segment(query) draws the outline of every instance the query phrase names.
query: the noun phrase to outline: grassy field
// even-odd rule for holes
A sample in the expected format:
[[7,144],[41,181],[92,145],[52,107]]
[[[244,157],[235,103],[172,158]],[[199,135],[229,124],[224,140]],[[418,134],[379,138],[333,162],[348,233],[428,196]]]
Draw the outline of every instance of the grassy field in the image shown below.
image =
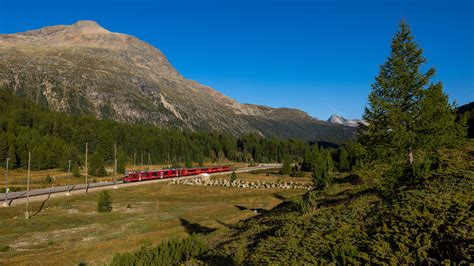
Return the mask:
[[[0,264],[49,264],[76,264],[83,262],[90,264],[102,264],[108,262],[115,253],[136,250],[144,243],[156,244],[163,240],[175,237],[182,237],[194,232],[216,240],[227,231],[226,225],[254,216],[279,204],[282,200],[306,192],[302,190],[252,189],[218,187],[172,185],[162,183],[156,184],[125,188],[111,191],[114,210],[110,213],[97,213],[97,193],[93,192],[69,197],[55,198],[45,202],[36,202],[32,204],[33,216],[30,220],[23,219],[24,205],[0,209],[0,250]],[[276,175],[254,174],[239,174],[240,179],[265,179],[269,181],[275,181],[282,178]]]

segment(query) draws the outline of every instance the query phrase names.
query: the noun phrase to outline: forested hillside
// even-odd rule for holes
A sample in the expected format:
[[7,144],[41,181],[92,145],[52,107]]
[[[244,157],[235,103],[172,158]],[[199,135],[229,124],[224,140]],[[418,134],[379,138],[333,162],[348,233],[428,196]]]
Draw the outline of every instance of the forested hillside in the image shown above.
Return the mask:
[[209,161],[216,162],[223,162],[227,160],[249,162],[274,162],[281,161],[286,154],[296,157],[302,157],[310,144],[297,140],[270,139],[255,135],[247,135],[237,138],[229,134],[206,132],[183,132],[177,129],[162,129],[151,126],[125,124],[84,115],[70,116],[63,113],[53,112],[39,106],[30,101],[17,97],[5,90],[0,90],[0,156],[3,165],[5,158],[10,157],[10,167],[15,168],[19,167],[26,168],[28,155],[28,150],[32,152],[32,169],[66,168],[69,159],[77,166],[83,165],[86,143],[88,143],[91,159],[102,164],[113,163],[114,142],[117,143],[119,160],[121,165],[126,161],[133,162],[133,156],[139,163],[143,155],[145,163],[150,159],[154,163],[161,163],[165,162],[172,164]]

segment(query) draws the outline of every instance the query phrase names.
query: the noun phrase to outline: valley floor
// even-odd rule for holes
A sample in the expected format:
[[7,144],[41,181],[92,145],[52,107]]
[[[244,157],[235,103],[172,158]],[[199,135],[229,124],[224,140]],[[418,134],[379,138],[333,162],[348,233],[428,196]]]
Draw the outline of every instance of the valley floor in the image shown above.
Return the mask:
[[[241,220],[249,218],[272,208],[287,198],[305,193],[305,190],[254,189],[157,184],[123,188],[111,191],[113,211],[109,213],[97,213],[98,193],[94,192],[32,203],[33,217],[29,220],[23,219],[24,205],[0,209],[0,264],[13,265],[23,264],[40,265],[50,264],[69,265],[84,262],[90,264],[101,264],[109,262],[115,253],[136,250],[144,243],[157,244],[164,240],[176,237],[180,238],[192,233],[207,235],[212,232],[212,239],[227,231],[226,225],[235,223]],[[256,175],[250,174],[239,174],[239,178],[246,180],[263,178],[277,180],[279,176]],[[308,181],[308,178],[295,178],[299,180]]]

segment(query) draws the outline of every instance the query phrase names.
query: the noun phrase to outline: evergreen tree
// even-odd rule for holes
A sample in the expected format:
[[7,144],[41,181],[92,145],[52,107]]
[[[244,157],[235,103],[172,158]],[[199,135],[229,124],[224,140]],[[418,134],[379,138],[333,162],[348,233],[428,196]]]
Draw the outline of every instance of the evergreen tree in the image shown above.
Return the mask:
[[301,171],[310,171],[312,170],[313,160],[313,155],[310,149],[309,148],[305,150],[305,154],[303,158],[303,161],[301,167]]
[[187,157],[186,156],[185,163],[185,167],[190,168],[193,166],[192,163],[192,161]]
[[462,124],[455,122],[455,112],[453,107],[449,104],[447,95],[443,93],[441,82],[433,85],[424,91],[423,98],[420,104],[420,109],[421,111],[417,128],[417,141],[425,152],[435,152],[439,147],[453,146],[457,145],[465,136],[465,129]]
[[0,131],[0,160],[4,161],[8,156],[8,152],[9,148],[8,142],[6,136],[6,134],[2,134]]
[[342,147],[339,152],[339,170],[342,171],[346,171],[350,170],[350,167],[349,156],[347,152],[345,147]]
[[333,177],[333,172],[334,164],[330,152],[326,149],[322,149],[315,157],[312,175],[312,177],[316,185],[321,186],[327,186],[332,183]]
[[230,176],[230,181],[233,182],[237,180],[237,173],[236,175],[235,171],[233,171]]
[[111,212],[112,210],[112,208],[111,203],[112,205],[111,197],[108,191],[106,190],[104,190],[100,192],[98,202],[98,212]]
[[8,158],[10,158],[9,163],[9,168],[12,169],[16,168],[18,166],[17,162],[17,157],[15,145],[12,142],[9,146],[8,153]]
[[72,171],[72,176],[75,177],[80,177],[80,173],[79,168],[75,163],[74,166],[72,168],[71,173]]
[[119,148],[117,154],[117,172],[122,174],[125,173],[126,169],[127,158],[125,154],[122,149]]
[[88,166],[88,170],[90,175],[99,177],[108,175],[107,174],[107,173],[104,166],[104,159],[102,153],[99,151],[95,151],[97,152],[94,152],[90,159],[90,161]]
[[[368,126],[362,128],[359,132],[359,139],[367,148],[373,159],[384,159],[388,162],[397,161],[405,161],[408,166],[412,167],[415,159],[415,154],[418,149],[430,147],[434,144],[440,144],[447,139],[452,123],[451,108],[447,102],[447,98],[442,92],[442,87],[440,83],[430,84],[430,80],[436,71],[432,68],[424,72],[419,69],[426,63],[426,59],[422,56],[422,49],[414,42],[408,25],[402,21],[399,30],[393,39],[391,46],[391,53],[386,62],[381,66],[379,74],[376,78],[369,96],[369,106],[365,109],[364,120],[368,122]],[[443,132],[441,138],[436,140],[436,134]],[[442,119],[434,118],[438,115],[442,115]]]
[[286,155],[284,158],[282,167],[281,172],[281,174],[285,175],[289,175],[291,172],[292,168],[292,164],[290,156]]

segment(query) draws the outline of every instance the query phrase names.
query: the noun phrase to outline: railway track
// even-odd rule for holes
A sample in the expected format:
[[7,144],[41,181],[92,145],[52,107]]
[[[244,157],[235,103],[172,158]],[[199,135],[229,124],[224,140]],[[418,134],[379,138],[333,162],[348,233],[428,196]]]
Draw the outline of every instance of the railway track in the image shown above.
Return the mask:
[[[101,182],[85,184],[80,184],[65,186],[61,186],[49,188],[45,188],[30,190],[28,197],[33,201],[37,199],[42,199],[46,196],[49,197],[53,195],[58,196],[66,196],[72,193],[76,194],[91,191],[124,187],[145,185],[154,183],[167,182],[178,179],[190,179],[195,178],[200,175],[194,175],[192,176],[187,176],[170,178],[149,180],[141,181],[139,182],[125,183],[121,181],[113,182]],[[18,191],[16,192],[10,192],[5,195],[5,193],[0,193],[0,201],[4,207],[12,205],[15,202],[21,203],[27,199],[27,191]],[[264,170],[281,168],[281,164],[262,164],[258,166],[242,168],[235,170],[236,173],[249,172],[259,170]],[[214,173],[208,174],[211,176],[225,175],[230,173],[233,171],[228,171],[226,172]]]

